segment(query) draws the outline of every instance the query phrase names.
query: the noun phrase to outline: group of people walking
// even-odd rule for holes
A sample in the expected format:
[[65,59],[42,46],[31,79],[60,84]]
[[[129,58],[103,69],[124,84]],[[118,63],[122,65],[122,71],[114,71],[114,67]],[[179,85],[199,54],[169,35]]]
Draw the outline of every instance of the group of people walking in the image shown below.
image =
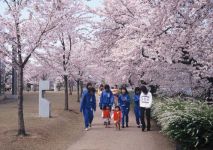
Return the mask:
[[[114,88],[110,88],[110,86],[106,84],[105,86],[101,85],[100,84],[98,95],[99,93],[99,107],[102,111],[102,118],[104,119],[104,123],[105,127],[107,127],[111,124],[110,120],[113,119],[116,129],[120,129],[120,124],[122,128],[129,127],[129,115],[131,100],[130,95],[126,87],[122,86],[119,90],[117,85],[116,84]],[[150,121],[150,114],[152,102],[152,95],[146,87],[147,86],[143,86],[141,87],[136,87],[134,91],[134,95],[132,98],[134,102],[134,110],[136,123],[137,127],[142,129],[142,131],[146,131],[144,130],[150,131],[151,126]],[[84,119],[85,125],[85,130],[88,130],[92,125],[92,123],[94,115],[94,111],[96,111],[96,103],[95,88],[93,88],[92,84],[88,83],[85,90],[82,95],[80,107],[80,111],[83,112]],[[146,115],[147,125],[145,122],[145,113]]]

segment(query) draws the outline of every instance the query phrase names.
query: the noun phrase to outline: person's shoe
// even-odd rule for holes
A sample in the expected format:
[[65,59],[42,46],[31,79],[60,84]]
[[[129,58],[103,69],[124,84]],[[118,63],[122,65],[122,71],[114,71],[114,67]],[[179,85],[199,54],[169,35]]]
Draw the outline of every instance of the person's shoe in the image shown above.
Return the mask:
[[144,130],[146,129],[142,128],[142,132],[146,131]]
[[89,124],[89,128],[93,127],[91,126],[93,125]]
[[122,128],[124,128],[124,125],[122,125]]
[[138,125],[137,124],[137,128],[140,128],[142,126]]
[[127,123],[126,125],[127,129],[129,127]]
[[85,131],[88,131],[90,129],[86,128],[85,127]]
[[147,129],[147,131],[152,131],[149,129]]

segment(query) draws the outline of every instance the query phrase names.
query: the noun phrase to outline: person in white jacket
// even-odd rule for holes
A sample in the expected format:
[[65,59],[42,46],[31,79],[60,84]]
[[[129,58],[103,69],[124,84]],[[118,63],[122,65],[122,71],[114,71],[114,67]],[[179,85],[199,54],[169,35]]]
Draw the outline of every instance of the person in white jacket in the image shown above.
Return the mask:
[[142,86],[141,89],[140,101],[141,116],[142,130],[143,131],[144,131],[146,127],[145,119],[144,118],[146,112],[147,126],[147,131],[150,131],[151,126],[150,121],[151,110],[152,100],[152,95],[148,90],[146,87],[147,86]]

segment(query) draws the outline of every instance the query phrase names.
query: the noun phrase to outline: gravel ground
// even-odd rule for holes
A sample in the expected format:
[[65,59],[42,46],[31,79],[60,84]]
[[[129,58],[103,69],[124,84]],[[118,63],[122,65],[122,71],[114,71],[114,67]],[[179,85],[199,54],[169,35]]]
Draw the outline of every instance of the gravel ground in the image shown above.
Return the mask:
[[125,150],[175,150],[175,144],[172,142],[166,137],[162,135],[159,131],[159,129],[153,121],[151,131],[147,132],[142,132],[141,129],[137,128],[135,123],[134,116],[134,115],[131,111],[130,116],[130,127],[128,128],[121,129],[120,131],[116,130],[112,124],[110,128],[105,128],[103,124],[103,121],[101,117],[101,112],[99,109],[95,114],[94,123],[93,121],[93,126],[89,131],[85,131],[86,134],[83,136],[75,143],[68,148],[68,150],[110,150],[114,149]]
[[17,121],[17,102],[12,100],[6,101],[0,103],[0,150],[61,150],[68,149],[69,145],[77,141],[84,133],[82,130],[83,127],[82,122],[82,118],[79,112],[79,103],[76,102],[76,96],[70,96],[69,101],[70,107],[72,111],[65,112],[63,109],[64,107],[64,97],[63,93],[57,92],[59,93],[47,92],[47,99],[51,100],[52,112],[52,117],[48,119],[38,117],[38,92],[30,92],[24,94],[24,108],[25,124],[27,132],[30,135],[26,137],[16,137]]
[[141,132],[141,130],[136,127],[133,112],[130,113],[130,127],[116,131],[113,125],[109,128],[105,128],[101,117],[101,112],[99,109],[95,114],[95,118],[91,130],[87,131],[83,131],[83,123],[82,116],[79,112],[79,103],[76,102],[76,95],[70,96],[69,101],[71,111],[66,112],[63,110],[64,106],[64,97],[63,93],[47,92],[47,99],[51,100],[52,112],[52,117],[48,119],[38,117],[38,92],[30,92],[24,94],[24,110],[26,130],[29,136],[25,137],[16,137],[17,121],[17,102],[12,100],[0,102],[0,150],[109,150],[113,149],[132,150],[175,150],[175,145],[166,137],[159,133],[159,129],[153,121],[152,124],[152,131],[148,132]]

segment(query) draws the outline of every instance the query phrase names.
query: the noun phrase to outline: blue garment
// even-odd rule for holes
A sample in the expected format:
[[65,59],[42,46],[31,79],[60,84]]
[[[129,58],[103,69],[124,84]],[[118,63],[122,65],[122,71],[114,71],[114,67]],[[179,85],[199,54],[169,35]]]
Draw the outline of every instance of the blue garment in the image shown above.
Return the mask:
[[88,128],[89,126],[90,123],[91,125],[93,118],[93,110],[96,111],[96,100],[95,95],[91,94],[90,94],[88,90],[85,90],[82,95],[80,107],[80,112],[83,112],[84,120],[85,124],[85,128]]
[[83,109],[83,114],[84,118],[85,128],[88,128],[91,123],[92,123],[94,115],[93,114],[93,110],[91,109]]
[[122,112],[122,126],[124,126],[125,121],[127,126],[128,126],[129,117],[128,114],[129,116],[130,104],[130,96],[127,94],[122,95],[124,94],[120,94],[118,100],[118,102]]
[[101,110],[102,109],[106,106],[110,107],[110,109],[111,109],[114,102],[114,97],[112,92],[110,91],[108,91],[104,90],[101,94],[99,106]]
[[82,113],[83,109],[87,108],[90,109],[92,108],[95,112],[96,110],[96,99],[95,95],[91,94],[90,94],[88,90],[85,90],[82,94],[82,96],[80,106],[80,110]]
[[137,125],[140,125],[141,113],[139,104],[140,96],[141,95],[136,95],[135,93],[134,98],[134,111]]

